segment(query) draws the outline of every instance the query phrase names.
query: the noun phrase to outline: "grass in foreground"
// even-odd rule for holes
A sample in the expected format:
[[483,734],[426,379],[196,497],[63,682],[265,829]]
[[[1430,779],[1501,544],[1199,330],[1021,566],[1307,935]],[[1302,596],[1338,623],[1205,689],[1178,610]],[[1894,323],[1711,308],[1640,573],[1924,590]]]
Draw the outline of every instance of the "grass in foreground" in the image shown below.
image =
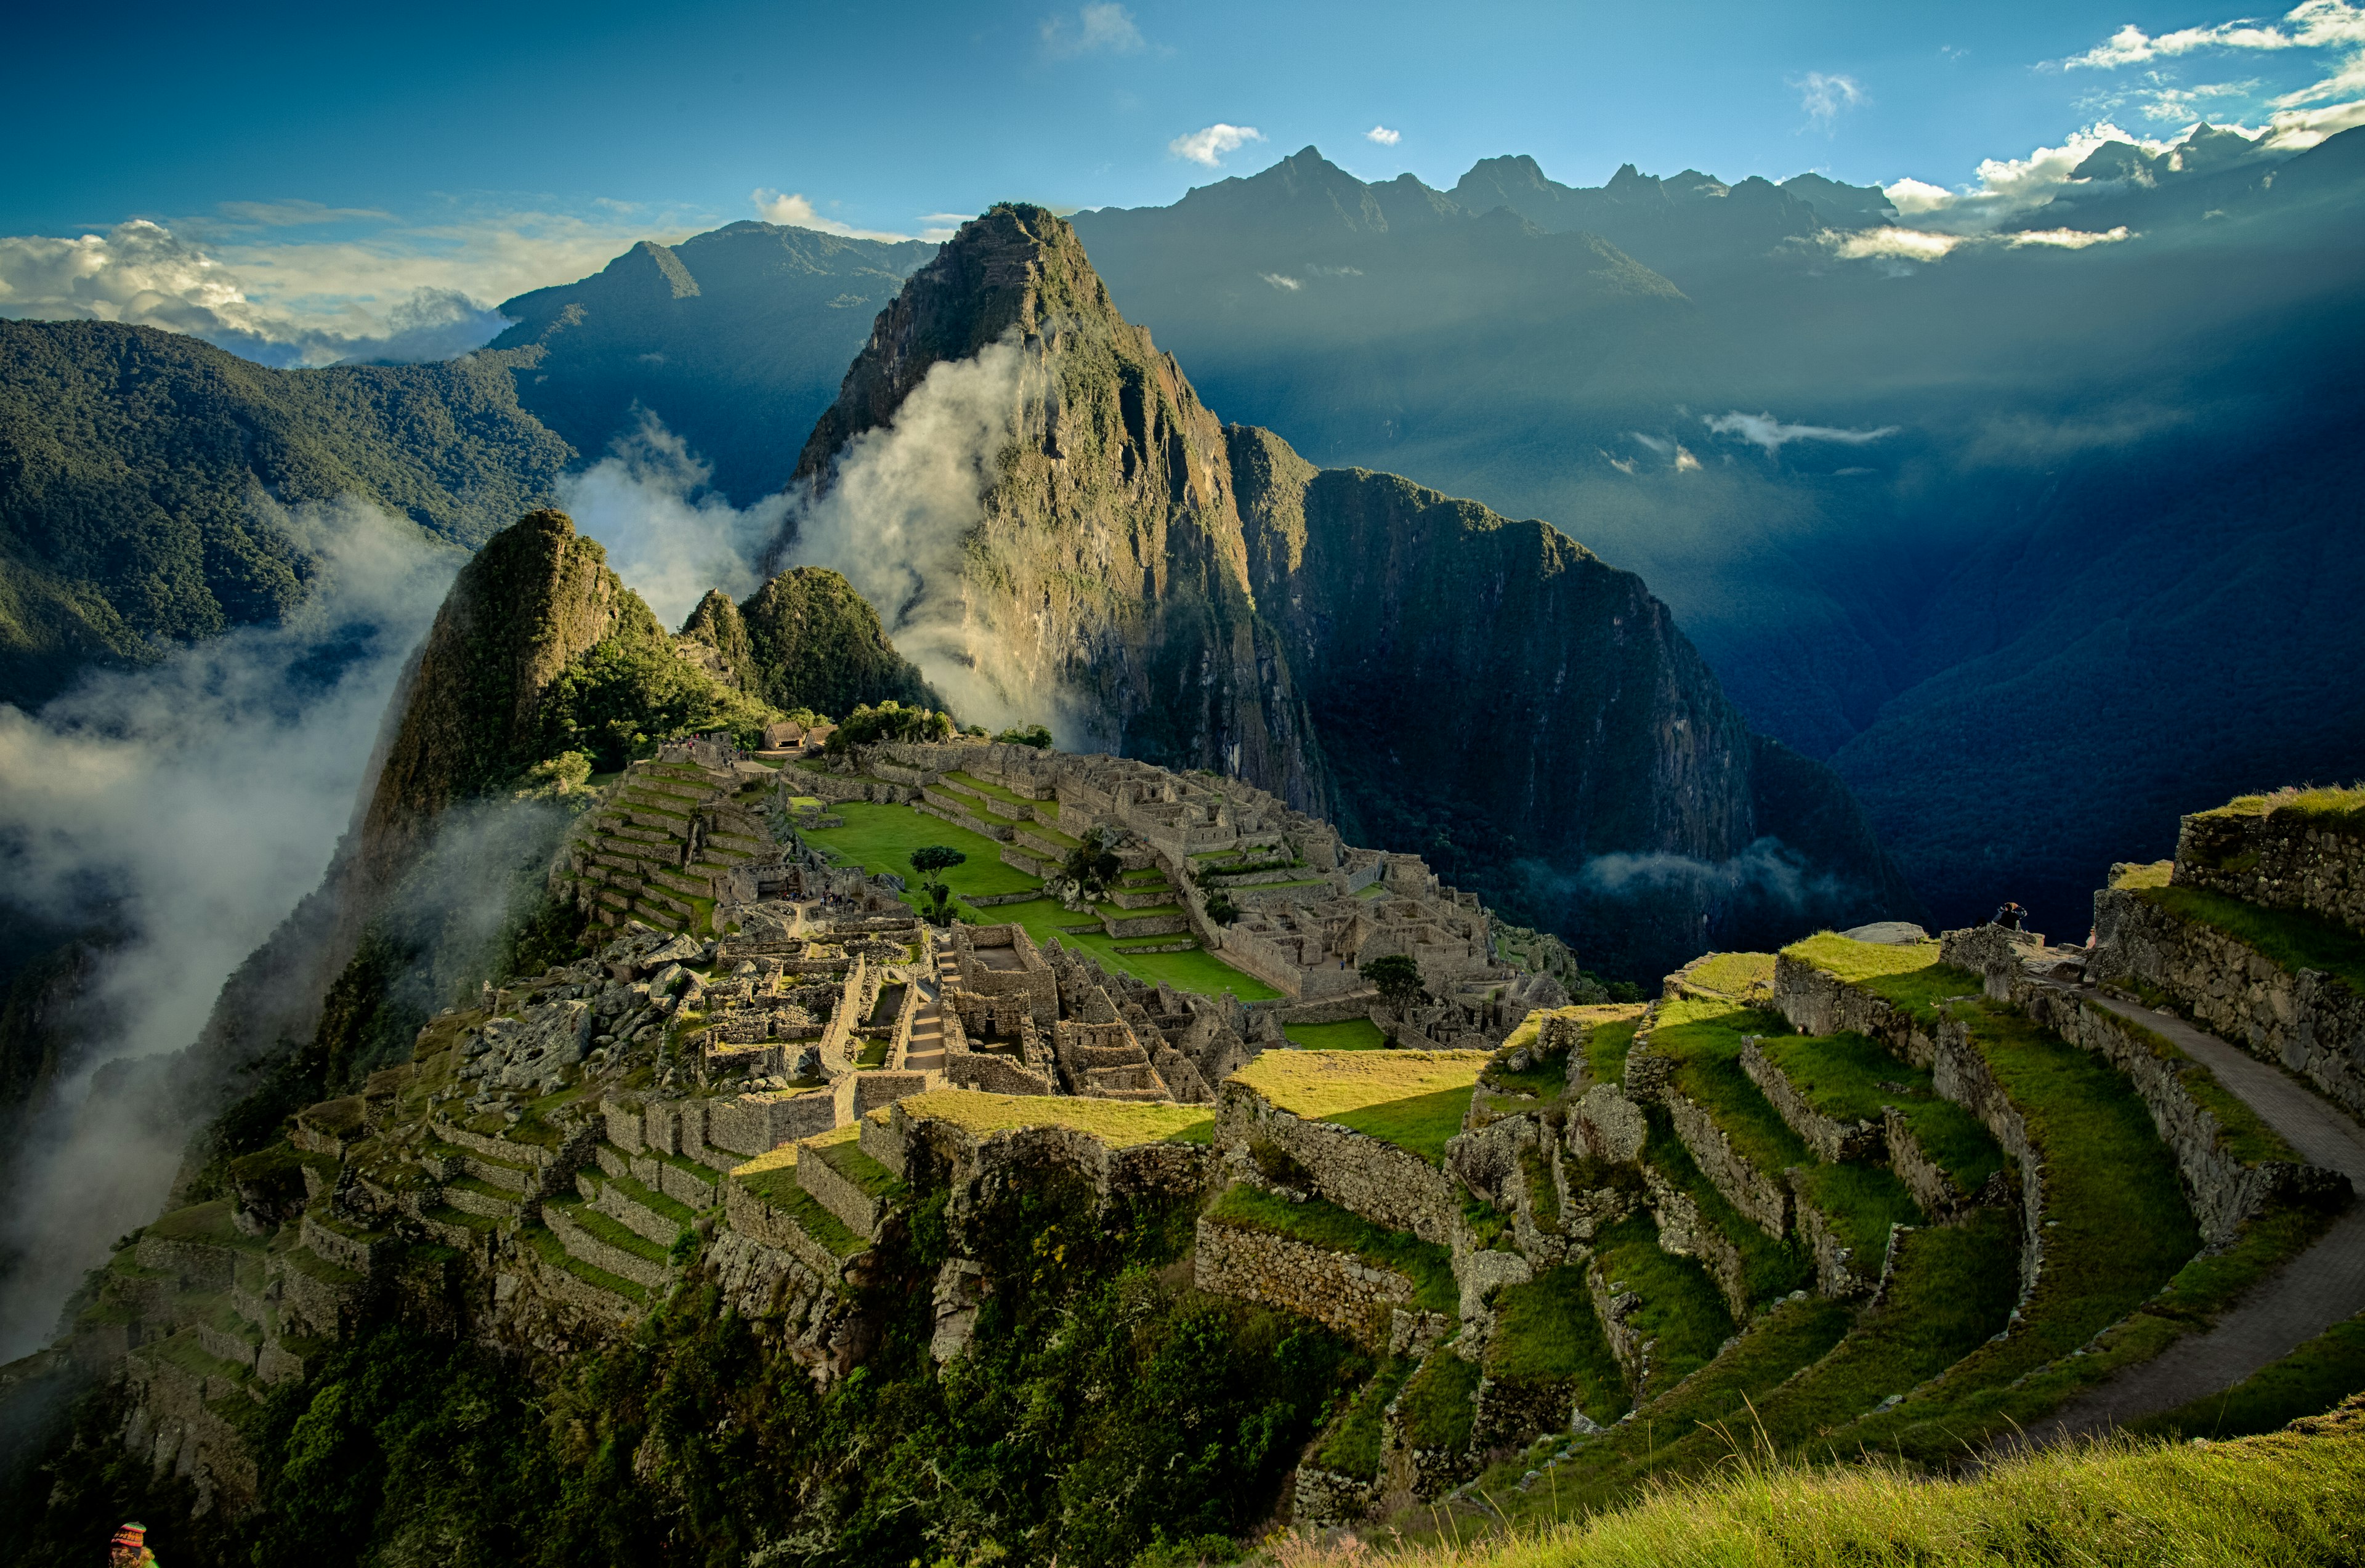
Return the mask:
[[[2156,1446],[2124,1440],[1999,1457],[1967,1478],[1931,1480],[1899,1465],[1870,1462],[1820,1468],[1769,1461],[1742,1428],[1712,1476],[1671,1484],[1617,1511],[1536,1534],[1422,1545],[1395,1555],[1402,1568],[1639,1568],[1657,1564],[1840,1565],[1978,1564],[1996,1568],[2051,1568],[2059,1564],[2177,1564],[2183,1568],[2308,1568],[2353,1563],[2365,1525],[2365,1412],[2350,1408],[2301,1430],[2204,1445]],[[1362,1543],[1294,1537],[1276,1543],[1272,1557],[1284,1568],[1346,1568],[1372,1562]]]
[[1115,1148],[1161,1142],[1207,1142],[1213,1129],[1213,1113],[1205,1106],[1103,1100],[1082,1096],[1017,1096],[947,1088],[911,1096],[898,1102],[908,1116],[947,1121],[978,1137],[1028,1126],[1059,1126],[1089,1134]]
[[1353,1253],[1377,1267],[1394,1270],[1412,1280],[1415,1289],[1413,1305],[1422,1310],[1451,1314],[1458,1309],[1459,1293],[1452,1275],[1450,1249],[1403,1233],[1380,1227],[1348,1210],[1319,1198],[1295,1204],[1244,1183],[1228,1188],[1205,1213],[1209,1220],[1280,1236],[1329,1251]]

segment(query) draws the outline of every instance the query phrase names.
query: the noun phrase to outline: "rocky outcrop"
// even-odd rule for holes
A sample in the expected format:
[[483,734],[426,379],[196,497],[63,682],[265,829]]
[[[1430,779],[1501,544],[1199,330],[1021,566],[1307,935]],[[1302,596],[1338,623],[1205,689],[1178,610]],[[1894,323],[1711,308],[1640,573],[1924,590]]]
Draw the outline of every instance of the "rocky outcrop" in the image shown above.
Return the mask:
[[[898,654],[880,625],[880,614],[839,573],[824,567],[800,566],[777,574],[726,618],[727,600],[710,593],[718,609],[702,604],[684,633],[711,641],[740,674],[745,689],[778,708],[844,718],[857,707],[892,700],[908,705],[942,706],[916,667]],[[712,633],[700,630],[701,616],[712,625]]]

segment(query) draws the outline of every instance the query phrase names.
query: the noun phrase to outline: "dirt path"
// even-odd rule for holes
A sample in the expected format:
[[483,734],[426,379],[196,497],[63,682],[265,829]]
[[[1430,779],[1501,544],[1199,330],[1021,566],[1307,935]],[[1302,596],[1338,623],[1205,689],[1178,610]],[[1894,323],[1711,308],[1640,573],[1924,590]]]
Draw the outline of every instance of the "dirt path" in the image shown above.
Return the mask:
[[[2365,1307],[2365,1204],[2336,1221],[2314,1246],[2255,1287],[2207,1331],[2180,1338],[2157,1358],[2127,1369],[2081,1395],[2028,1434],[2039,1444],[2057,1441],[2168,1410],[2231,1387]],[[2214,1073],[2222,1085],[2247,1103],[2309,1162],[2342,1173],[2365,1195],[2365,1129],[2264,1061],[2176,1016],[2083,991],[2082,998],[2168,1037]]]

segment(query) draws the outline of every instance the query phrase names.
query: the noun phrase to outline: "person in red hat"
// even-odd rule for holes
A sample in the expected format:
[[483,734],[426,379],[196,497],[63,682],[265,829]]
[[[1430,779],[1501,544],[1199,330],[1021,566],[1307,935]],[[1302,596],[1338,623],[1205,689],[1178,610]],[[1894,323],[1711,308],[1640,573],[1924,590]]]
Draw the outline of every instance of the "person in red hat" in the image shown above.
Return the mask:
[[109,1568],[155,1568],[158,1560],[145,1543],[145,1526],[140,1523],[129,1522],[120,1526],[113,1537],[110,1547]]

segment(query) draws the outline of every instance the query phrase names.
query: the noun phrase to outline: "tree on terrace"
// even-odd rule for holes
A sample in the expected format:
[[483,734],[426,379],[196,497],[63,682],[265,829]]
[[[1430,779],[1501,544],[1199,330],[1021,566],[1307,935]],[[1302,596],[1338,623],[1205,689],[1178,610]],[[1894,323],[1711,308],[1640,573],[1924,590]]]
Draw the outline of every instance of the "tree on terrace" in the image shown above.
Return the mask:
[[1358,966],[1360,975],[1378,990],[1384,1002],[1401,1017],[1410,1007],[1429,1001],[1417,960],[1407,955],[1387,955]]
[[913,850],[908,858],[913,869],[920,875],[932,901],[934,922],[940,925],[945,924],[949,890],[942,879],[941,872],[966,862],[966,853],[947,846],[925,846]]

